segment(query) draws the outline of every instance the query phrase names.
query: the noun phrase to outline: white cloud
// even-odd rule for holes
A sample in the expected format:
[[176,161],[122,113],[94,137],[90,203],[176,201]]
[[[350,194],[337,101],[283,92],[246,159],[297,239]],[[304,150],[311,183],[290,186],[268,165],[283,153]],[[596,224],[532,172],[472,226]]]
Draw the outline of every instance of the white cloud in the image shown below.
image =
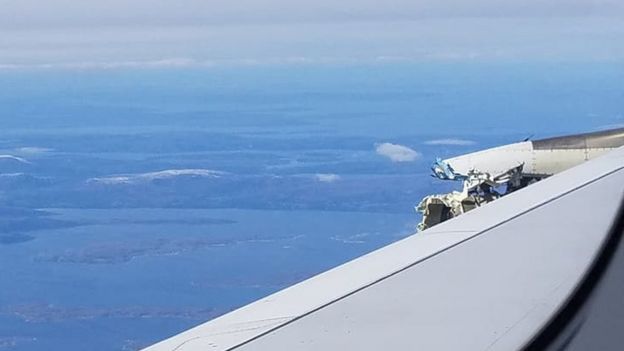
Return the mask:
[[158,69],[181,68],[215,68],[234,67],[290,66],[337,65],[371,64],[392,62],[397,63],[419,62],[423,57],[408,57],[391,59],[382,57],[361,57],[357,58],[324,56],[320,57],[285,56],[283,57],[243,58],[200,60],[191,58],[159,59],[139,61],[135,60],[125,61],[84,61],[29,63],[0,63],[0,71],[43,70],[106,70],[129,69]]
[[388,143],[384,143],[376,145],[376,150],[377,154],[387,157],[394,162],[411,162],[416,160],[421,157],[420,153],[406,146],[396,144]]
[[166,59],[147,60],[139,61],[135,60],[125,61],[95,61],[73,62],[38,63],[16,64],[0,64],[0,69],[5,71],[30,69],[41,70],[54,70],[58,69],[79,70],[96,70],[119,69],[140,69],[163,68],[188,68],[192,67],[196,68],[209,67],[215,66],[217,63],[207,60],[197,60],[186,58],[164,58]]
[[316,23],[393,19],[420,20],[427,18],[507,17],[553,17],[595,15],[623,15],[624,6],[620,0],[529,0],[501,2],[497,0],[452,1],[422,0],[388,0],[384,2],[385,6],[379,6],[379,2],[374,0],[312,1],[294,0],[236,0],[222,1],[188,0],[173,1],[161,0],[99,0],[86,1],[64,0],[8,0],[4,2],[0,17],[0,28],[53,28],[131,26],[142,27],[152,25],[168,26],[177,25],[236,25],[254,23],[270,24],[277,23]]
[[92,178],[86,181],[89,183],[95,183],[111,185],[120,184],[132,184],[144,182],[149,182],[154,180],[167,179],[184,176],[193,177],[218,178],[226,174],[225,172],[203,169],[171,169],[173,170],[168,170],[153,172],[134,174],[129,174]]
[[11,160],[19,162],[25,164],[31,164],[31,162],[23,158],[12,155],[0,155],[0,160],[4,159],[7,160]]
[[53,149],[41,147],[23,147],[15,149],[15,152],[20,154],[35,155],[47,153],[53,151]]
[[366,243],[367,238],[371,236],[371,233],[363,232],[365,233],[359,233],[347,236],[339,235],[331,237],[331,239],[337,241],[341,242],[345,244],[362,244]]
[[24,176],[24,173],[0,173],[0,178],[16,178]]
[[338,181],[342,179],[341,178],[339,175],[335,174],[316,174],[315,177],[317,181],[327,183],[333,183]]
[[456,146],[466,146],[475,145],[476,143],[475,141],[463,139],[453,138],[447,138],[445,139],[440,139],[430,140],[423,143],[426,145],[435,145]]
[[[503,18],[433,18],[408,21],[399,17],[375,21],[342,20],[298,23],[294,20],[274,23],[241,22],[228,25],[207,24],[191,25],[184,19],[184,25],[125,26],[121,25],[99,26],[89,25],[84,28],[64,27],[40,28],[37,20],[29,30],[15,28],[0,31],[0,40],[7,49],[0,51],[0,70],[111,69],[219,67],[224,66],[342,64],[387,64],[436,61],[445,62],[491,60],[556,60],[560,59],[614,61],[624,58],[624,47],[620,43],[624,30],[624,23],[618,18],[577,17],[552,19],[507,17]],[[0,14],[0,26],[11,24],[1,20],[6,13]],[[333,39],[331,48],[325,44],[328,37]],[[466,44],[466,37],[472,38],[470,45]]]

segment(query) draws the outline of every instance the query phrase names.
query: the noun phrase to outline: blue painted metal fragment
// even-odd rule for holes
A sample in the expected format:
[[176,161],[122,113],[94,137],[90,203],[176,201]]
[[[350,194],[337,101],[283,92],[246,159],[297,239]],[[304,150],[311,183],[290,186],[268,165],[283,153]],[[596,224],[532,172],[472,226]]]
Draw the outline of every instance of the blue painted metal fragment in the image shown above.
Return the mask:
[[444,180],[465,180],[466,176],[460,174],[454,171],[451,165],[446,162],[440,158],[436,158],[436,160],[431,169],[433,173],[433,176],[439,179]]

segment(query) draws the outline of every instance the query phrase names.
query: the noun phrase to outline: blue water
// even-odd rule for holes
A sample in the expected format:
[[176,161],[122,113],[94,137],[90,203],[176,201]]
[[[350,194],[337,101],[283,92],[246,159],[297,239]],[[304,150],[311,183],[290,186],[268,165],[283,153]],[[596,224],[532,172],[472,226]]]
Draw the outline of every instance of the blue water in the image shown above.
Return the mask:
[[[424,195],[448,191],[458,184],[440,182],[429,177],[429,163],[437,156],[445,157],[522,139],[599,129],[624,123],[624,67],[613,64],[431,64],[355,67],[276,67],[210,70],[64,71],[0,72],[0,156],[0,170],[0,350],[136,350],[413,233],[419,219],[412,208]],[[405,145],[421,154],[411,162],[394,162],[376,152],[376,145],[386,142]]]

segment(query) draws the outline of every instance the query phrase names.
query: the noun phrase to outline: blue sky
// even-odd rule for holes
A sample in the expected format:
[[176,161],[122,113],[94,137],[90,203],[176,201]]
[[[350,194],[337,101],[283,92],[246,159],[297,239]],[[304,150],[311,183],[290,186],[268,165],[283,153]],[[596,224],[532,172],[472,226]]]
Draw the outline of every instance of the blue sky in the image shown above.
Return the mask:
[[75,68],[160,67],[285,64],[337,64],[426,61],[618,61],[624,60],[624,46],[620,43],[624,34],[624,1],[614,0],[476,0],[472,1],[458,0],[389,0],[384,2],[368,0],[319,1],[255,0],[206,1],[194,0],[169,1],[161,0],[96,0],[86,1],[64,0],[0,0],[0,69],[33,68]]

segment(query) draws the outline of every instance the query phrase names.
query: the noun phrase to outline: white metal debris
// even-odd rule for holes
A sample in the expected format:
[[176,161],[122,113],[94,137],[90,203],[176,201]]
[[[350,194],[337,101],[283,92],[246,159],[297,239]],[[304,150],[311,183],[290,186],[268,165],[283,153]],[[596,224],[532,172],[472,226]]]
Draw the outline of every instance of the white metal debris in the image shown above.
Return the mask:
[[493,201],[509,193],[519,189],[539,179],[533,176],[529,177],[522,172],[524,164],[519,165],[497,175],[493,175],[474,169],[469,170],[465,175],[455,172],[448,163],[438,159],[432,169],[435,177],[444,180],[463,180],[463,187],[461,192],[456,191],[446,194],[433,195],[425,197],[415,209],[422,214],[423,218],[417,229],[421,231],[447,220],[458,216],[471,210]]

